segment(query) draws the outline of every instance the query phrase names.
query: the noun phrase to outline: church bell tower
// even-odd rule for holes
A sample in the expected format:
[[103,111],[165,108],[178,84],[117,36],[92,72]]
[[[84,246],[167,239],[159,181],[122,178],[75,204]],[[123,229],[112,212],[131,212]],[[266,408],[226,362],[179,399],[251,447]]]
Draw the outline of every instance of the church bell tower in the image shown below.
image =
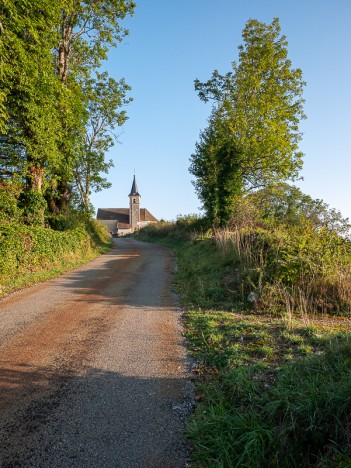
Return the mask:
[[138,191],[138,189],[135,176],[134,174],[133,182],[130,194],[129,195],[130,202],[129,211],[129,222],[132,229],[132,230],[136,229],[140,220],[140,199],[141,197]]

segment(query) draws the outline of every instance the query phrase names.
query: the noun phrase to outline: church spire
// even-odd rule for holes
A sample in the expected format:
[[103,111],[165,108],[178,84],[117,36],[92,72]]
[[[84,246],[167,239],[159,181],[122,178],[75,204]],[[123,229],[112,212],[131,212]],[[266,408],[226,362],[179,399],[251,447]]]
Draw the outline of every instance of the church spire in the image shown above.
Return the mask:
[[138,191],[138,189],[135,176],[134,174],[133,182],[130,194],[129,195],[130,204],[129,211],[129,223],[133,231],[138,228],[138,224],[140,221],[140,199],[141,197]]
[[131,196],[140,196],[139,192],[138,191],[137,183],[136,182],[136,178],[134,174],[133,182],[130,194],[128,195]]

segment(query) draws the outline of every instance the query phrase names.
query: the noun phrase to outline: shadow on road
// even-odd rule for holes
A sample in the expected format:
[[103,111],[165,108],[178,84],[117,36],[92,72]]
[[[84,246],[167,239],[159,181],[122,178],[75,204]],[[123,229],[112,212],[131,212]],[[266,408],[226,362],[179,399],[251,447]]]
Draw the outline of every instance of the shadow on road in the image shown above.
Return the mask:
[[91,303],[108,303],[116,305],[130,305],[136,307],[158,307],[174,303],[174,297],[170,298],[172,274],[175,268],[175,259],[170,250],[161,246],[139,242],[132,239],[115,239],[113,249],[87,265],[65,275],[59,279],[53,281],[51,286],[68,288],[72,296],[70,300],[79,302],[83,301]]
[[0,466],[75,467],[181,467],[186,465],[186,450],[181,433],[186,416],[191,408],[190,398],[184,396],[184,379],[140,378],[94,368],[84,368],[84,375],[74,375],[66,371],[62,372],[48,368],[36,368],[26,363],[3,363],[0,373],[1,426],[0,433]]

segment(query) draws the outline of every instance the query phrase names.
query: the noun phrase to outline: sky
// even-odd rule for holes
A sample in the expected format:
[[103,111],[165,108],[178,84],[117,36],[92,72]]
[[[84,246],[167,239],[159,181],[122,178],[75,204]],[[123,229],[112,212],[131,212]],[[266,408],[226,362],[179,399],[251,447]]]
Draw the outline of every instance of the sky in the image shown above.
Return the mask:
[[146,208],[158,219],[173,220],[179,215],[201,213],[201,203],[197,197],[192,184],[193,177],[189,172],[189,159],[211,112],[211,105],[200,101],[194,89],[194,80],[207,81],[215,69],[223,74],[231,70],[231,62],[238,59],[238,46],[243,43],[241,32],[250,18],[270,24],[275,17],[279,18],[282,31],[288,42],[288,54],[294,68],[300,68],[307,83],[304,94],[307,119],[301,122],[300,129],[304,135],[299,147],[304,154],[303,180],[296,183],[304,193],[324,201],[351,219],[351,31],[351,0],[136,0],[137,5],[134,15],[123,23],[131,31],[126,40],[110,51],[108,60],[104,66],[115,79],[124,78],[132,88],[130,95],[134,100],[126,109],[129,119],[119,130],[118,141],[107,156],[115,162],[108,175],[112,188],[91,195],[91,201],[95,208],[120,208],[129,206],[128,196],[135,173],[141,198],[141,207]]

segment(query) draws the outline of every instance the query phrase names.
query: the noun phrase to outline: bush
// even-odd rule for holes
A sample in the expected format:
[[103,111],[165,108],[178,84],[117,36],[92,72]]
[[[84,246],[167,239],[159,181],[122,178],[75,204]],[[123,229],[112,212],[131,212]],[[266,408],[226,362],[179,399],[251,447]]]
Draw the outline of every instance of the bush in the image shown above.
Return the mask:
[[45,209],[47,208],[47,204],[45,199],[41,193],[34,191],[29,191],[23,195],[22,203],[24,214],[24,219],[27,225],[31,225],[44,226],[45,214]]
[[152,223],[144,227],[133,235],[141,240],[158,241],[162,239],[166,239],[170,242],[195,241],[200,237],[202,238],[210,236],[210,226],[207,219],[194,214],[186,216],[178,215],[176,222],[172,222],[162,221],[158,223]]
[[22,210],[18,206],[18,199],[20,195],[20,185],[15,182],[2,181],[0,184],[0,222],[3,222],[11,220],[19,220],[22,215]]

